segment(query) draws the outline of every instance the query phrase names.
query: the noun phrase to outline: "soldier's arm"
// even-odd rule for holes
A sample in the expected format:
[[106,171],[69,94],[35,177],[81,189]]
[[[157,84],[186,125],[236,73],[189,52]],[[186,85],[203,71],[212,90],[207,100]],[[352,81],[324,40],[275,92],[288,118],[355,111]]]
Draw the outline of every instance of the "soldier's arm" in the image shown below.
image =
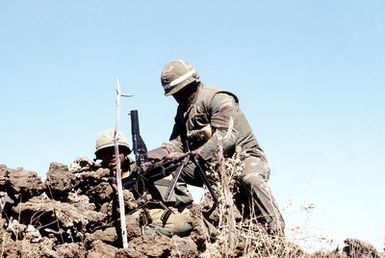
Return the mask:
[[[218,93],[213,99],[211,103],[210,110],[211,117],[210,124],[213,131],[211,138],[209,138],[207,142],[196,150],[196,153],[200,156],[205,160],[208,160],[214,156],[216,152],[218,143],[218,135],[224,137],[227,133],[231,118],[235,125],[237,122],[238,104],[233,96],[229,94],[225,93]],[[225,138],[223,143],[223,147],[224,153],[229,153],[235,149],[237,134],[236,127],[234,126],[229,133],[229,137]]]

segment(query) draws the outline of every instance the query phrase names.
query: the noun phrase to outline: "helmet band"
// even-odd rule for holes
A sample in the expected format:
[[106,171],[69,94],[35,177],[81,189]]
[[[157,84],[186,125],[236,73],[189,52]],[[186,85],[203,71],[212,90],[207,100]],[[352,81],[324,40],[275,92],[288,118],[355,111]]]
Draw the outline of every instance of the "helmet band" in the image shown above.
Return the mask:
[[190,71],[181,76],[176,79],[165,85],[163,85],[163,88],[166,90],[184,81],[194,74],[195,72],[194,68],[193,70]]

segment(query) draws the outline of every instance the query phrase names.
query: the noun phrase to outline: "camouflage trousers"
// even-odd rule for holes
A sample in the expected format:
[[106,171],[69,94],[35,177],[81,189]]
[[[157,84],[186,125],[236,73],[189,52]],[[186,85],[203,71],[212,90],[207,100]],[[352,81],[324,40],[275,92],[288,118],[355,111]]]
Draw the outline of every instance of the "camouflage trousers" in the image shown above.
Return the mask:
[[154,188],[151,194],[157,199],[168,205],[179,209],[180,211],[189,206],[193,203],[193,198],[191,194],[188,189],[187,184],[182,181],[178,181],[175,187],[173,192],[170,193],[170,199],[168,202],[166,199],[166,195],[171,183],[172,176],[170,175],[154,182]]
[[181,212],[174,208],[170,208],[171,212],[167,219],[163,221],[163,217],[165,210],[161,208],[152,208],[150,209],[146,209],[146,213],[147,219],[149,223],[143,226],[143,234],[148,235],[164,235],[170,237],[177,235],[182,237],[188,235],[192,231],[193,227],[192,217],[189,209],[185,209]]
[[243,161],[245,166],[241,174],[239,185],[239,192],[235,196],[237,207],[244,207],[244,217],[252,218],[256,218],[258,222],[265,226],[269,234],[283,236],[285,225],[284,220],[279,210],[276,202],[271,192],[268,182],[270,175],[270,169],[267,162],[257,157],[249,156]]
[[[258,157],[250,156],[243,160],[244,168],[237,183],[238,189],[239,190],[234,197],[236,206],[243,213],[243,217],[249,219],[255,219],[266,228],[269,234],[283,236],[285,225],[284,220],[279,210],[275,200],[271,192],[268,182],[270,175],[270,169],[266,161],[263,160]],[[188,184],[196,186],[202,186],[203,182],[199,174],[198,169],[194,163],[190,163],[183,169],[182,176],[183,180]]]
[[147,207],[138,211],[137,216],[143,216],[141,220],[147,222],[142,227],[143,234],[148,236],[155,235],[164,235],[169,237],[176,235],[183,237],[189,234],[193,228],[192,219],[189,208],[193,201],[191,194],[187,189],[187,185],[183,182],[178,182],[168,201],[167,201],[165,196],[170,184],[172,177],[168,175],[167,177],[154,181],[152,185],[149,185],[149,191],[152,197],[152,207]]

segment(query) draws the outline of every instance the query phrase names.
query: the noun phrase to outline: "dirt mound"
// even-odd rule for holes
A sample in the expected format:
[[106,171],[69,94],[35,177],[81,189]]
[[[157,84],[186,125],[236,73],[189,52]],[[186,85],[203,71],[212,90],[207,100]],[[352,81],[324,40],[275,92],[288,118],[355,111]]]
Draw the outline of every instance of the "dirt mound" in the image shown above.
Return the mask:
[[[283,239],[273,239],[263,234],[249,234],[251,227],[237,229],[237,238],[232,240],[232,249],[227,248],[229,235],[234,236],[224,229],[219,228],[222,213],[217,211],[204,219],[203,215],[211,205],[209,199],[200,205],[194,204],[191,210],[194,228],[190,235],[185,237],[146,236],[142,234],[143,219],[137,211],[141,204],[130,191],[124,189],[128,248],[122,249],[121,244],[117,191],[110,170],[101,168],[91,160],[82,157],[69,166],[55,162],[51,164],[44,183],[35,172],[26,170],[22,168],[12,169],[0,164],[0,207],[2,216],[0,218],[0,233],[1,257],[143,257],[238,257],[242,256],[255,257],[267,256],[284,257],[318,257],[306,254],[296,246],[287,242]],[[337,252],[326,254],[319,253],[320,257],[381,257],[371,245],[356,240],[346,239],[346,246],[341,253]],[[240,213],[234,216],[238,222],[241,218]]]
[[66,165],[54,162],[51,164],[44,183],[35,172],[26,170],[22,168],[12,169],[0,164],[0,200],[2,215],[0,219],[0,233],[3,237],[0,241],[3,247],[1,257],[175,257],[198,257],[198,249],[191,237],[183,238],[175,236],[171,238],[163,236],[142,236],[142,229],[143,223],[138,214],[133,212],[140,205],[129,190],[124,190],[128,244],[128,249],[121,248],[120,230],[118,221],[119,215],[116,200],[118,199],[113,178],[109,170],[101,168],[91,160],[79,159],[69,167]]

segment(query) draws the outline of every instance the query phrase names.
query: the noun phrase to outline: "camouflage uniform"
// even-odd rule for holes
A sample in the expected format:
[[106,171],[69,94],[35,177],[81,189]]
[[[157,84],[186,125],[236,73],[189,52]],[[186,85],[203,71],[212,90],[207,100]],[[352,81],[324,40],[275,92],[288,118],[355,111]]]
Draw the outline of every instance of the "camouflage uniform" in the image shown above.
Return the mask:
[[164,198],[167,190],[171,181],[171,176],[169,176],[152,182],[148,181],[146,183],[146,190],[151,196],[150,204],[144,206],[146,219],[142,220],[149,222],[143,226],[143,233],[146,235],[163,235],[171,237],[172,235],[185,236],[189,234],[193,228],[191,213],[189,209],[193,202],[192,194],[188,191],[187,186],[184,182],[178,182],[171,196],[170,200],[166,202]]
[[[137,216],[144,215],[143,221],[149,222],[143,226],[143,233],[147,235],[158,234],[169,236],[175,235],[184,236],[190,233],[193,228],[191,214],[189,208],[193,201],[191,194],[187,189],[186,184],[182,182],[178,183],[172,196],[170,201],[166,203],[163,197],[166,190],[170,182],[170,177],[166,177],[152,182],[147,181],[144,188],[141,184],[145,182],[141,180],[135,181],[135,185],[126,186],[128,190],[132,191],[136,198],[142,197],[145,191],[149,193],[151,197],[148,201],[148,205],[141,206],[135,213]],[[102,132],[97,136],[96,143],[96,149],[95,154],[97,159],[102,160],[102,166],[112,170],[115,168],[110,166],[110,161],[113,157],[114,153],[112,149],[114,145],[114,129],[110,128]],[[122,132],[118,131],[117,137],[120,150],[122,156],[120,160],[122,169],[122,173],[123,185],[125,185],[124,181],[128,179],[129,174],[136,169],[136,164],[127,156],[131,151],[129,147],[128,142],[125,136]]]
[[193,201],[191,194],[187,189],[186,183],[178,182],[175,188],[176,189],[167,203],[164,199],[165,193],[171,181],[171,177],[167,177],[153,182],[146,181],[146,191],[152,196],[148,204],[142,207],[146,212],[142,214],[146,217],[142,220],[147,222],[143,227],[143,233],[146,235],[160,235],[171,236],[176,235],[181,236],[185,236],[189,234],[193,228],[191,213],[189,209]]
[[194,224],[192,215],[189,209],[185,209],[181,212],[176,209],[171,207],[169,208],[171,212],[167,220],[163,221],[164,212],[165,212],[163,208],[153,208],[147,210],[147,218],[152,222],[147,224],[143,226],[143,233],[146,235],[164,235],[170,237],[177,235],[181,237],[189,235],[193,228],[193,224]]
[[[227,131],[231,118],[233,119],[234,125],[229,137],[224,140],[223,147],[225,157],[230,157],[236,152],[248,153],[247,157],[243,160],[244,166],[239,182],[238,181],[241,190],[236,199],[241,200],[236,204],[248,207],[254,206],[254,211],[246,210],[246,217],[253,213],[257,216],[259,222],[267,226],[267,229],[273,234],[283,234],[284,228],[284,221],[281,215],[268,185],[270,170],[265,155],[254,136],[251,128],[244,115],[240,110],[238,104],[238,98],[233,94],[229,92],[209,87],[199,82],[196,98],[192,105],[185,110],[179,105],[175,119],[175,123],[173,129],[170,140],[161,146],[169,152],[179,152],[194,151],[205,161],[209,161],[216,154],[218,142],[217,134],[223,136]],[[197,169],[194,163],[189,163],[183,170],[182,177],[186,183],[198,186],[202,186],[203,182],[199,178]],[[205,138],[205,131],[209,126],[213,133],[210,138]]]

